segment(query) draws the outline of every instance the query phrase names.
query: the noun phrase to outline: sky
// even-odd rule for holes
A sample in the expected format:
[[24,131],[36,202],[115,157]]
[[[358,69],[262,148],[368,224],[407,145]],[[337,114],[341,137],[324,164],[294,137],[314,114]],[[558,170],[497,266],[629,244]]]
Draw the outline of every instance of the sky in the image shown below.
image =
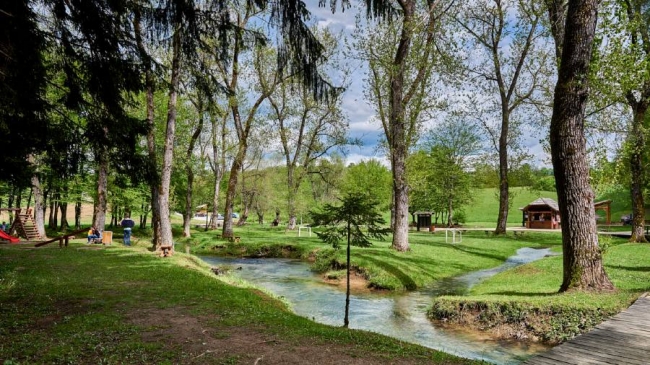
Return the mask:
[[[374,119],[374,110],[366,101],[363,94],[365,66],[360,61],[348,60],[353,70],[351,82],[344,96],[342,107],[349,120],[349,135],[362,141],[363,146],[352,146],[348,148],[346,159],[348,163],[354,163],[372,158],[376,158],[388,166],[388,160],[382,151],[377,149],[377,145],[383,138],[383,130],[379,122]],[[353,7],[340,12],[340,3],[335,14],[332,13],[329,4],[325,7],[318,7],[319,0],[304,0],[312,14],[312,22],[318,24],[319,27],[326,27],[335,32],[342,32],[344,37],[349,35],[355,30],[355,17],[358,13],[365,18],[365,9],[359,8],[358,1],[351,1]],[[539,166],[550,166],[550,160],[539,141],[545,136],[538,130],[529,129],[524,132],[522,143],[525,149],[529,150],[534,157],[533,164]],[[454,90],[449,90],[449,98],[453,98]],[[436,120],[426,123],[430,126],[435,126]]]

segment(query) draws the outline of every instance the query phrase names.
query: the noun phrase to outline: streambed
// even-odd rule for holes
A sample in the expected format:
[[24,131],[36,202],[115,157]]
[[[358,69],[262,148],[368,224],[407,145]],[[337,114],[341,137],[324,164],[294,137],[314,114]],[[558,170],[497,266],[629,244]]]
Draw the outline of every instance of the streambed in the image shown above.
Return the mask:
[[[418,344],[467,358],[480,359],[499,364],[516,364],[532,355],[547,349],[544,345],[490,340],[479,334],[462,333],[436,328],[425,315],[430,306],[432,297],[446,294],[463,295],[474,285],[480,281],[510,268],[540,259],[550,253],[549,249],[521,248],[503,264],[495,268],[473,272],[460,276],[436,282],[430,287],[411,292],[401,293],[368,293],[351,295],[349,328],[361,329],[379,333],[405,341]],[[345,292],[334,286],[324,283],[320,276],[311,271],[308,263],[299,260],[266,258],[262,259],[250,259],[203,256],[203,260],[212,265],[230,265],[242,269],[234,271],[235,275],[266,289],[287,300],[295,313],[321,323],[338,326],[343,324],[345,300]]]

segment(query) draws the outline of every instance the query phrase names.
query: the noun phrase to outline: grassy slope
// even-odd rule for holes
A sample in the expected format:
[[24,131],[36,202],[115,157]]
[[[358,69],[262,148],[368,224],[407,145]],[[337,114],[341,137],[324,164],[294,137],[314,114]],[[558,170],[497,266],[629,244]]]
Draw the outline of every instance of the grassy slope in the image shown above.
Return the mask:
[[[483,188],[485,189],[475,189],[472,203],[464,208],[466,215],[466,225],[471,227],[475,226],[480,227],[495,227],[498,213],[498,193],[496,189]],[[557,201],[557,196],[556,192],[541,191],[535,191],[525,187],[510,188],[513,195],[513,202],[509,211],[508,222],[510,226],[517,227],[521,225],[522,215],[519,208],[523,207],[540,197],[546,197],[551,198]],[[596,201],[608,200],[612,200],[611,207],[611,219],[612,223],[619,223],[622,215],[630,214],[632,209],[628,190],[616,190],[601,195],[596,198]],[[604,223],[605,212],[599,210],[597,214],[604,218],[599,222]],[[646,211],[646,218],[650,217],[650,207]]]
[[[81,244],[75,244],[66,249],[50,248],[27,250],[13,246],[0,248],[0,339],[0,359],[23,363],[205,363],[226,364],[248,362],[248,355],[231,353],[220,357],[228,348],[206,353],[204,346],[192,352],[191,338],[179,338],[174,325],[161,326],[155,323],[151,327],[134,324],[133,315],[147,309],[156,313],[171,312],[174,318],[195,318],[200,322],[197,332],[218,334],[214,341],[227,341],[231,334],[246,331],[272,337],[276,351],[289,351],[296,346],[315,347],[318,351],[343,350],[345,355],[361,358],[369,357],[381,362],[408,359],[412,362],[474,363],[414,345],[410,345],[376,334],[321,325],[291,314],[282,304],[254,290],[234,287],[221,282],[199,261],[178,253],[171,259],[160,259],[141,248],[77,249]],[[166,340],[146,339],[142,333],[159,330]],[[248,352],[255,353],[262,345],[250,342]]]
[[628,306],[642,293],[650,290],[650,247],[646,244],[631,244],[621,239],[604,238],[602,242],[610,240],[604,259],[605,269],[618,290],[614,293],[603,293],[599,294],[579,292],[558,293],[562,278],[562,256],[550,257],[500,273],[480,283],[473,288],[468,296],[460,297],[440,297],[435,299],[432,313],[434,318],[451,318],[460,319],[459,313],[470,308],[484,313],[476,317],[479,327],[490,328],[500,323],[509,323],[514,326],[523,326],[535,336],[550,342],[559,342],[585,332],[604,319],[620,311]]
[[[466,226],[473,227],[496,227],[496,223],[499,203],[497,189],[477,189],[473,190],[473,202],[464,208],[466,215]],[[515,187],[511,189],[511,199],[512,203],[508,215],[508,222],[509,226],[517,227],[521,226],[522,218],[522,212],[518,209],[525,206],[531,202],[541,197],[548,197],[557,200],[557,194],[553,192],[534,191],[528,188]]]

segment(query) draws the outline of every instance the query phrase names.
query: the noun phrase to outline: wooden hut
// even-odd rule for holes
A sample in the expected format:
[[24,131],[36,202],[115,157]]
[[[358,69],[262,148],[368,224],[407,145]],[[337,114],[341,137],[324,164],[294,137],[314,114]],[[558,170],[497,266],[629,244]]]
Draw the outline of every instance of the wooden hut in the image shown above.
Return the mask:
[[611,224],[611,200],[603,200],[605,201],[595,202],[594,204],[595,211],[602,210],[605,212],[606,216],[606,224],[609,225]]
[[432,226],[431,219],[433,212],[427,211],[420,211],[413,213],[417,218],[417,231],[420,231],[421,229],[425,231],[429,231]]
[[523,223],[526,228],[545,229],[556,229],[560,228],[560,223],[561,223],[558,203],[552,199],[548,198],[539,198],[521,209],[523,213]]

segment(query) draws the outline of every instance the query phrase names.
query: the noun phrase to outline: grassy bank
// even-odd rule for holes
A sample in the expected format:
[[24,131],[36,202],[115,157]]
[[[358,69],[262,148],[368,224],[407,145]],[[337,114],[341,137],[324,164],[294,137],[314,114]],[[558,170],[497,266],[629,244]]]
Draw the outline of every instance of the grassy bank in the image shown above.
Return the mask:
[[605,253],[604,259],[605,269],[618,290],[612,294],[568,293],[557,294],[562,278],[562,256],[551,257],[504,272],[484,281],[472,289],[469,296],[461,297],[444,297],[436,298],[430,313],[431,318],[450,324],[476,328],[489,331],[498,336],[509,338],[519,338],[537,340],[552,343],[557,343],[589,330],[603,320],[627,307],[642,293],[650,290],[650,247],[646,244],[630,244],[621,239],[612,239]]
[[[374,241],[373,246],[369,248],[352,247],[352,265],[368,280],[371,287],[392,290],[411,290],[425,286],[443,278],[454,276],[467,272],[498,266],[521,247],[547,247],[559,244],[559,235],[532,233],[516,238],[512,235],[499,237],[488,237],[482,232],[469,232],[463,235],[462,243],[454,244],[446,243],[444,232],[432,233],[411,232],[409,235],[410,251],[403,253],[390,249],[390,241]],[[194,253],[240,256],[269,257],[299,257],[313,261],[313,270],[323,273],[339,270],[345,262],[345,250],[336,251],[324,244],[315,235],[311,237],[298,237],[298,232],[271,227],[262,227],[251,225],[236,229],[236,235],[241,237],[241,243],[229,243],[215,238],[215,232],[194,232],[191,239],[181,239],[180,241],[190,245]]]
[[268,364],[318,362],[363,363],[423,363],[468,364],[473,362],[421,347],[407,344],[376,334],[321,325],[291,314],[281,302],[272,299],[258,290],[234,287],[221,282],[199,260],[179,253],[172,258],[161,259],[142,248],[92,247],[74,242],[67,250],[53,247],[33,248],[3,245],[0,249],[0,358],[7,363],[102,363],[106,364],[197,363],[227,364],[252,363],[261,358]]

